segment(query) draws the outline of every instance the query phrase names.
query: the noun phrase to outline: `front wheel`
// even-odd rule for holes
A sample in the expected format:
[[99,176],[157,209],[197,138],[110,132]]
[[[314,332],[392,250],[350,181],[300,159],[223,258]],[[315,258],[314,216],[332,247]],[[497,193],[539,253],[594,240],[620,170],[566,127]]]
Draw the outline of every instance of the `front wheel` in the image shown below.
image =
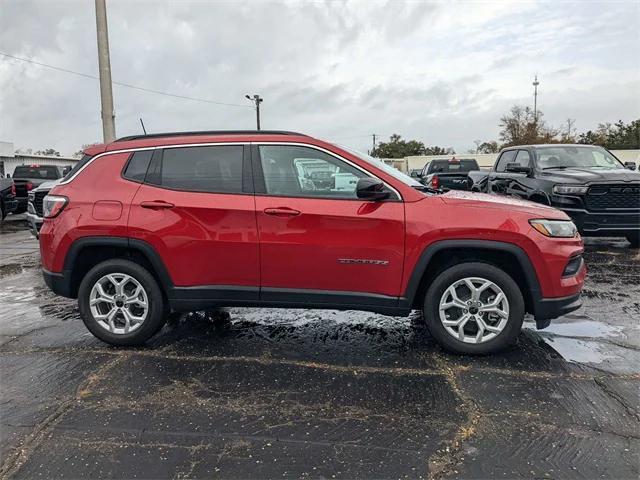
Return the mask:
[[164,299],[156,280],[147,270],[138,264],[125,259],[115,259],[102,262],[91,269],[82,280],[78,294],[78,298],[80,314],[86,326],[94,336],[107,343],[119,346],[140,345],[157,333],[164,324]]
[[455,353],[470,354],[484,354],[496,352],[514,343],[521,330],[524,317],[524,300],[518,285],[505,271],[488,264],[472,262],[455,265],[445,270],[436,277],[425,295],[424,316],[431,334],[444,348]]

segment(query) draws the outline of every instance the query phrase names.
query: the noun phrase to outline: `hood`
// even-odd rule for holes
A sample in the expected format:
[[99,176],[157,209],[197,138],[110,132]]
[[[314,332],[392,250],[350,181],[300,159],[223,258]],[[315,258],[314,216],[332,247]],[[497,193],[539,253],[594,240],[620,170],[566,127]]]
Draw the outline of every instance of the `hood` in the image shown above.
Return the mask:
[[39,185],[34,189],[31,191],[50,190],[58,184],[59,184],[62,179],[61,177],[61,179],[45,181]]
[[569,217],[562,211],[552,207],[513,197],[455,190],[451,190],[439,197],[447,204],[458,205],[483,209],[486,208],[497,209],[507,211],[515,211],[527,214],[534,218],[561,219],[569,219]]
[[581,184],[595,182],[640,182],[640,172],[626,169],[604,170],[606,169],[572,167],[574,168],[546,170],[541,172],[539,178],[558,183],[570,183]]

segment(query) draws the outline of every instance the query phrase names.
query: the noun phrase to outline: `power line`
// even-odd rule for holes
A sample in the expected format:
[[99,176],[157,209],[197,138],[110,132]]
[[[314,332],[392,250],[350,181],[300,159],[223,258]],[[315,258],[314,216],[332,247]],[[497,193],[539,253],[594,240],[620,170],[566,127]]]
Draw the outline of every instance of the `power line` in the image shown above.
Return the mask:
[[[229,106],[247,108],[253,108],[247,105],[228,103],[206,99],[170,93],[138,86],[122,82],[114,81],[111,83],[124,87],[146,92],[161,95],[200,102],[225,106]],[[60,67],[42,63],[29,59],[19,57],[1,52],[0,55],[6,57],[25,62],[66,73],[96,80],[100,78],[97,76],[75,71]]]

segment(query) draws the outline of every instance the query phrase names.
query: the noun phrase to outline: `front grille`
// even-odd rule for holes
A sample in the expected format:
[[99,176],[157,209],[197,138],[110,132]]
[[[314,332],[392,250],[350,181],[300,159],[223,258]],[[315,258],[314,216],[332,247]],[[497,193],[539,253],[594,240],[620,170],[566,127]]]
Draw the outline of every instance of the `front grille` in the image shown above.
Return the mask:
[[640,210],[640,184],[610,184],[606,185],[594,185],[589,188],[586,198],[586,205],[588,210],[598,211],[630,209]]
[[43,198],[50,192],[46,191],[39,191],[34,193],[33,204],[35,210],[38,216],[41,217],[43,216]]

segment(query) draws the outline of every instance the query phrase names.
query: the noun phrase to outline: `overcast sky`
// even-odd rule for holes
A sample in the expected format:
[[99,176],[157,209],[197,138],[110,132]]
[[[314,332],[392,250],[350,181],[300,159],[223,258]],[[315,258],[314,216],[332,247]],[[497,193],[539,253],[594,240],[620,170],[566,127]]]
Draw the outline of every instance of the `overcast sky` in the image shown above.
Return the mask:
[[[362,149],[370,148],[372,132],[387,138],[392,133],[465,152],[478,140],[497,140],[499,117],[515,103],[533,105],[533,74],[539,74],[539,107],[550,124],[559,126],[572,117],[579,132],[596,127],[599,122],[640,118],[640,2],[531,2],[311,1],[155,1],[107,0],[113,80],[151,89],[239,105],[224,106],[163,96],[114,85],[117,136],[140,133],[138,118],[143,117],[148,131],[255,128],[255,116],[244,95],[258,93],[263,97],[262,128],[296,130]],[[72,154],[83,144],[102,140],[98,81],[0,56],[0,140],[13,142],[16,148],[55,148],[64,154]],[[0,0],[0,52],[75,71],[98,75],[94,0],[61,1]]]

